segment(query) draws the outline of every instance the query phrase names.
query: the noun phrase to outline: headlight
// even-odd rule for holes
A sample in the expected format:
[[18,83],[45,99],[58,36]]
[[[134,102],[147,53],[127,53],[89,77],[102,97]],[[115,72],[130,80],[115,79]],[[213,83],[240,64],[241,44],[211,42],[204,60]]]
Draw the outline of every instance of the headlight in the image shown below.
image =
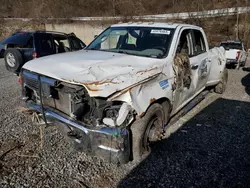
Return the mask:
[[134,117],[132,113],[132,109],[130,105],[126,103],[124,103],[120,106],[112,106],[106,110],[105,109],[106,114],[105,119],[104,117],[103,121],[105,124],[113,127],[114,126],[128,125],[133,119]]

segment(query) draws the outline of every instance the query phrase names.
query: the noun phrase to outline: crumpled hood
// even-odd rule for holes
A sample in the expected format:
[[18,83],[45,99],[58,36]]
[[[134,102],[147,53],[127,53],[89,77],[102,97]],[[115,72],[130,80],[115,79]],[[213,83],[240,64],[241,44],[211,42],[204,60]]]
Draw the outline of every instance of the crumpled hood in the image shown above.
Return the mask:
[[33,60],[26,63],[23,68],[52,78],[71,83],[78,84],[85,86],[91,96],[96,96],[107,97],[117,91],[119,91],[155,75],[161,72],[164,60],[123,54],[99,51],[88,50],[81,50],[81,51],[58,54],[44,57]]

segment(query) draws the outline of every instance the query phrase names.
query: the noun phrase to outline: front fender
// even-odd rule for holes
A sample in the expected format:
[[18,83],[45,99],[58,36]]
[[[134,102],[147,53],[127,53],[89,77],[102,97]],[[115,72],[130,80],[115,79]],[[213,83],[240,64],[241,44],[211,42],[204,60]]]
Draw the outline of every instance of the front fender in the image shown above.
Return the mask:
[[134,87],[119,92],[120,95],[116,95],[116,96],[109,99],[109,100],[114,101],[122,101],[126,102],[131,105],[134,110],[135,110],[137,114],[137,118],[143,116],[150,105],[154,102],[160,99],[165,98],[172,102],[173,96],[172,88],[173,78],[170,78],[163,74],[160,74],[160,75],[146,82],[140,84]]

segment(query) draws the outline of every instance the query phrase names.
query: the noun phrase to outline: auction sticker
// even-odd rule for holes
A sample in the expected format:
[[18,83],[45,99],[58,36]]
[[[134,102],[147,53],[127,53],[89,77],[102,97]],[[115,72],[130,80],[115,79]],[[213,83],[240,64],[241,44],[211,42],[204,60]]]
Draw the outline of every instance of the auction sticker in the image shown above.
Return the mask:
[[151,32],[151,34],[162,34],[169,35],[171,32],[168,30],[160,29],[156,30],[158,29],[152,29]]

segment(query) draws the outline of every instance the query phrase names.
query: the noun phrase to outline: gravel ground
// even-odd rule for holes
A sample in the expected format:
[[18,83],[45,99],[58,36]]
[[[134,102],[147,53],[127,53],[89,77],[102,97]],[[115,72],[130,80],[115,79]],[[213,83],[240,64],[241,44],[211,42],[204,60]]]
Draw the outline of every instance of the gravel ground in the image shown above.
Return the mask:
[[[0,187],[249,187],[250,179],[250,131],[250,118],[249,114],[250,108],[250,69],[238,70],[229,70],[229,79],[227,91],[224,95],[211,94],[190,112],[180,119],[181,124],[176,125],[179,129],[167,139],[154,144],[151,154],[141,162],[127,164],[119,167],[105,162],[95,157],[91,157],[73,150],[60,133],[54,126],[45,128],[32,125],[30,117],[23,112],[20,101],[20,87],[17,82],[17,77],[6,71],[3,60],[0,60],[0,175]],[[247,67],[250,66],[249,61]]]

